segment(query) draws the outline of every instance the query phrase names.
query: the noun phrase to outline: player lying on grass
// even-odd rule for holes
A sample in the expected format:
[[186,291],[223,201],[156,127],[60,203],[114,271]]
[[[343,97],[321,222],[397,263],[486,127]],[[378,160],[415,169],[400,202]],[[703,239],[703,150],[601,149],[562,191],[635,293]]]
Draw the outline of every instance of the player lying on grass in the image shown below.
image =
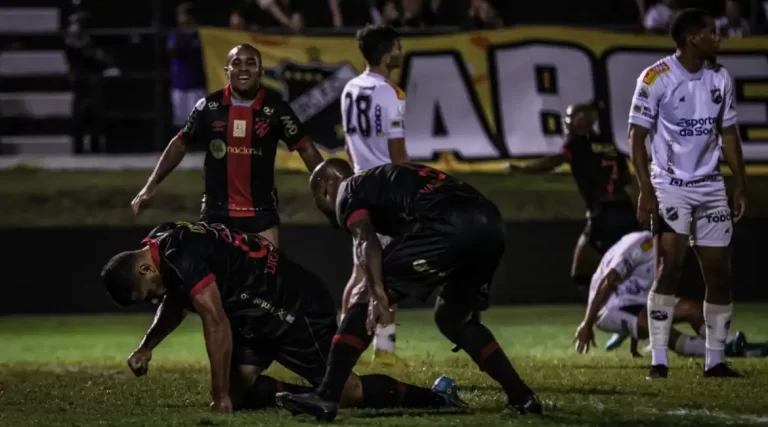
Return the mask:
[[[267,240],[255,234],[246,235],[217,224],[178,222],[163,224],[154,229],[144,241],[141,249],[119,253],[108,262],[102,272],[102,280],[113,300],[124,307],[136,303],[162,300],[152,324],[138,348],[128,359],[128,365],[138,377],[147,373],[153,349],[181,323],[187,310],[200,314],[211,369],[213,410],[225,412],[235,409],[258,409],[275,405],[275,394],[280,391],[304,392],[312,388],[282,382],[262,374],[274,360],[316,386],[323,379],[327,357],[333,343],[344,342],[347,338],[334,334],[337,328],[335,307],[328,289],[318,277],[294,262]],[[429,389],[406,384],[384,375],[358,376],[350,372],[342,381],[342,402],[345,406],[426,408],[462,405],[452,379],[443,376]]]
[[[505,237],[500,213],[494,204],[472,187],[440,171],[421,165],[405,163],[376,166],[353,176],[351,166],[341,159],[328,159],[315,169],[310,179],[312,191],[319,209],[328,215],[334,225],[340,224],[352,234],[353,244],[366,277],[355,289],[350,299],[350,306],[340,326],[328,360],[328,367],[321,385],[312,393],[279,393],[277,403],[294,413],[308,413],[321,420],[332,421],[335,417],[345,380],[372,339],[371,334],[377,325],[392,324],[392,305],[409,296],[425,300],[436,290],[440,290],[434,314],[435,322],[443,335],[466,351],[479,367],[501,385],[508,398],[508,408],[521,413],[542,413],[542,405],[534,393],[519,376],[491,332],[472,313],[487,309],[489,285],[505,248]],[[392,237],[384,249],[376,233]]]
[[[629,233],[607,251],[592,279],[588,304],[584,320],[578,328],[575,335],[576,351],[580,353],[589,351],[590,345],[594,345],[593,327],[597,326],[600,330],[630,336],[634,340],[630,352],[635,356],[639,356],[637,349],[637,340],[648,339],[647,308],[647,298],[654,280],[654,268],[653,235],[649,230]],[[699,336],[689,336],[672,328],[667,347],[681,355],[688,356],[705,356],[706,351],[705,340],[706,326],[703,314],[703,302],[689,299],[678,299],[673,316],[673,322],[687,322]],[[746,351],[762,352],[763,344],[747,344],[743,332],[728,335],[725,353],[730,356],[744,356]]]

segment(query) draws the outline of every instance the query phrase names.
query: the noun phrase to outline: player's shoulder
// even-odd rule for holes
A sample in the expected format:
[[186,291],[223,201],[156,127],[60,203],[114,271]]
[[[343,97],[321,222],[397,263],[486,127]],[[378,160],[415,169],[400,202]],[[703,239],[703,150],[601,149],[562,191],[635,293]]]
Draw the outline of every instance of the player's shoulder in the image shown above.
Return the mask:
[[391,97],[399,101],[403,101],[406,99],[406,95],[404,91],[397,85],[390,81],[386,79],[382,79],[377,82],[377,92],[385,95]]
[[727,68],[723,65],[715,61],[716,62],[707,62],[704,67],[704,72],[709,74],[713,76],[713,78],[718,79],[725,79],[730,80],[730,74]]
[[654,86],[666,86],[668,82],[672,77],[670,62],[672,58],[670,57],[666,57],[657,61],[653,64],[643,70],[640,78],[643,84],[654,89]]
[[626,235],[621,239],[626,247],[639,249],[643,252],[650,252],[653,247],[653,236],[651,232],[646,230],[643,230],[630,233]]

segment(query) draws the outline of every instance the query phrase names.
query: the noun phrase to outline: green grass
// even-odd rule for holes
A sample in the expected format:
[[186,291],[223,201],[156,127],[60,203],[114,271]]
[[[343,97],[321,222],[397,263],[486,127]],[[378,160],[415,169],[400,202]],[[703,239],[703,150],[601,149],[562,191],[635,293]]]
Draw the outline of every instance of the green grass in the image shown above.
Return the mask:
[[[650,358],[631,359],[626,347],[610,354],[599,349],[585,356],[575,355],[569,342],[584,310],[580,306],[548,307],[492,308],[484,318],[522,375],[540,395],[558,405],[544,419],[500,415],[505,400],[497,386],[473,365],[466,355],[449,353],[450,346],[431,323],[431,313],[425,310],[403,311],[398,316],[398,352],[412,363],[414,367],[383,370],[400,379],[426,386],[442,373],[455,377],[474,412],[469,415],[431,414],[391,411],[343,410],[336,423],[344,426],[373,425],[426,427],[456,425],[478,426],[557,425],[621,426],[625,425],[682,426],[754,425],[768,422],[768,361],[764,359],[733,359],[733,366],[747,375],[746,379],[706,380],[700,378],[702,360],[673,357],[671,375],[667,381],[649,382],[643,378]],[[193,315],[155,351],[148,377],[136,378],[126,369],[125,360],[151,321],[150,314],[64,317],[0,317],[0,426],[112,426],[274,426],[316,424],[275,410],[215,416],[207,411],[209,375],[199,321]],[[768,306],[737,304],[732,329],[744,330],[752,342],[768,341]],[[296,377],[278,366],[270,368],[270,373],[282,379],[296,381]],[[367,353],[358,365],[357,372],[370,372]],[[608,335],[598,334],[598,341],[601,346]]]

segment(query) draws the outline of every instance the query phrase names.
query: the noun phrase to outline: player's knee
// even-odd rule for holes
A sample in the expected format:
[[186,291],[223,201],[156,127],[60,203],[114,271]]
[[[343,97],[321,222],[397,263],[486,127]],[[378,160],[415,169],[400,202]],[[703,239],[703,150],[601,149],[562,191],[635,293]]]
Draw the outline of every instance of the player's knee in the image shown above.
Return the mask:
[[470,321],[471,315],[471,311],[459,309],[454,305],[447,302],[439,297],[434,312],[434,320],[441,333],[452,342],[456,343],[461,333],[463,327]]
[[360,377],[353,373],[351,373],[343,389],[341,399],[341,406],[346,407],[353,407],[362,405],[364,399],[362,383]]
[[711,262],[702,262],[702,272],[708,288],[719,288],[729,286],[730,266],[728,260],[713,259]]

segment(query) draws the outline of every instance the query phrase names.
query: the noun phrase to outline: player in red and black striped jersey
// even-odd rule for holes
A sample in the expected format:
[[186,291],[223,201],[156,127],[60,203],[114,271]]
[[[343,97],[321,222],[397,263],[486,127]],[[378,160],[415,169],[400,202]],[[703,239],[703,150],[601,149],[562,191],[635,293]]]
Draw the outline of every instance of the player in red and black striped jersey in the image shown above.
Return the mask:
[[240,45],[230,51],[227,62],[227,76],[229,85],[200,100],[190,114],[186,124],[170,142],[145,186],[132,202],[133,212],[138,213],[142,207],[154,194],[157,187],[180,162],[190,147],[206,149],[204,165],[204,191],[200,220],[225,224],[252,233],[260,233],[274,244],[278,243],[279,216],[277,212],[278,200],[274,179],[275,158],[279,141],[283,141],[291,151],[297,150],[310,172],[322,161],[322,156],[307,136],[301,123],[291,108],[278,93],[261,86],[260,81],[263,70],[260,52],[250,45]]
[[[281,393],[276,396],[278,404],[294,412],[313,414],[319,419],[332,420],[335,416],[345,379],[372,338],[370,334],[377,325],[391,324],[393,320],[391,305],[408,296],[425,300],[439,288],[434,320],[443,335],[470,355],[480,368],[500,384],[508,396],[509,408],[522,413],[542,413],[542,403],[519,376],[492,334],[472,313],[488,308],[488,294],[491,280],[505,249],[505,239],[501,216],[496,206],[471,186],[438,170],[414,163],[387,164],[371,168],[353,176],[351,165],[339,159],[330,159],[323,162],[311,175],[311,187],[319,209],[352,234],[354,248],[366,278],[353,291],[347,313],[336,334],[347,338],[333,343],[326,373],[320,386],[312,393]],[[392,237],[383,249],[376,233]]]
[[[233,409],[258,409],[275,405],[275,395],[280,391],[303,392],[311,388],[280,382],[261,373],[275,360],[316,386],[324,376],[327,356],[334,341],[345,340],[334,335],[337,329],[335,306],[327,287],[318,277],[292,261],[267,240],[256,234],[245,234],[220,224],[178,222],[159,225],[144,241],[141,249],[121,253],[112,258],[102,271],[102,281],[115,302],[124,306],[146,301],[162,301],[151,326],[138,348],[129,358],[128,365],[137,376],[145,374],[154,348],[180,324],[186,311],[197,312],[201,317],[211,368],[213,409],[227,412]],[[429,389],[402,383],[384,375],[350,376],[344,380],[344,405],[372,407],[406,406],[423,408],[428,407],[455,406],[461,403],[456,392],[450,393],[436,387]],[[451,384],[455,390],[455,383],[446,377],[437,382]]]
[[573,279],[585,297],[593,274],[597,267],[604,253],[624,236],[639,229],[634,206],[626,189],[630,182],[626,155],[618,151],[613,141],[605,140],[593,132],[593,128],[597,118],[597,110],[590,104],[575,104],[568,107],[564,121],[566,133],[565,142],[559,153],[522,166],[510,165],[508,169],[509,173],[545,173],[553,170],[566,162],[570,164],[572,174],[587,208],[587,224],[576,245],[571,273]]

